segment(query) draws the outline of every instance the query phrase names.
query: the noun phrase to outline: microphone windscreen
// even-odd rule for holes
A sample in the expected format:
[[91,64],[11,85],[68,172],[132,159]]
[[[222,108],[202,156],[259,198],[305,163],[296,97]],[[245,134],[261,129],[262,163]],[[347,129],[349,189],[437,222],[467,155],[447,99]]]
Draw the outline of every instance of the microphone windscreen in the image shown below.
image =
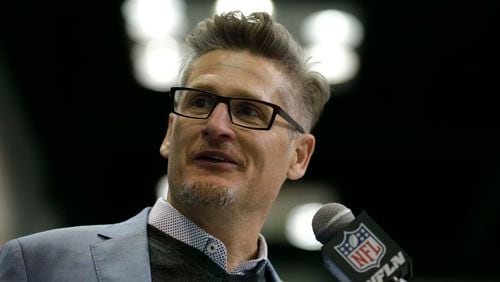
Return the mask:
[[323,244],[325,244],[334,236],[346,228],[349,223],[355,219],[355,218],[350,209],[341,204],[337,203],[329,203],[320,208],[313,217],[312,224],[313,231],[315,235],[317,240]]

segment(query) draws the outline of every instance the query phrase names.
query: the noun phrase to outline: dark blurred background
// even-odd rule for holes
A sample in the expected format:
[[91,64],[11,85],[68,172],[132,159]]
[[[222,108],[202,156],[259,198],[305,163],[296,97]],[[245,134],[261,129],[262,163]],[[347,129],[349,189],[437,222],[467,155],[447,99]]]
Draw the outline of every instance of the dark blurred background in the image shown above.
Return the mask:
[[[319,182],[335,189],[334,194],[356,214],[365,209],[414,259],[415,281],[471,281],[500,279],[497,269],[499,226],[499,126],[497,121],[498,65],[494,60],[499,50],[493,43],[499,33],[492,3],[481,1],[462,3],[454,1],[274,1],[276,11],[286,11],[286,6],[334,8],[355,7],[365,31],[364,41],[357,51],[361,61],[360,71],[352,80],[332,87],[334,96],[315,131],[318,140],[316,152],[304,181],[308,183]],[[167,126],[168,104],[164,95],[140,85],[134,77],[130,56],[131,42],[125,31],[120,1],[46,1],[20,0],[4,3],[0,23],[0,199],[3,209],[0,244],[11,238],[50,228],[75,225],[117,222],[128,218],[155,202],[158,181],[166,173],[166,161],[157,153]],[[330,276],[322,266],[320,252],[300,250],[285,242],[270,241],[270,257],[286,281],[329,281]],[[278,21],[286,23],[301,20],[281,12],[277,14]],[[192,8],[206,1],[186,1],[188,16]],[[195,22],[204,18],[198,15],[190,18]]]

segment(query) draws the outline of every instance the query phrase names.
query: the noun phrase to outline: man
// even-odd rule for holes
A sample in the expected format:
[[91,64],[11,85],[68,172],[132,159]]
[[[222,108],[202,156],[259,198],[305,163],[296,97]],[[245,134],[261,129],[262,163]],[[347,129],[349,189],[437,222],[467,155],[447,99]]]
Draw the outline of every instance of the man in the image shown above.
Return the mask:
[[0,250],[0,281],[149,281],[153,280],[188,281],[278,281],[279,277],[268,259],[266,241],[260,233],[267,215],[286,179],[295,180],[304,175],[315,147],[315,138],[310,133],[330,95],[329,88],[323,77],[317,73],[309,71],[301,49],[284,27],[274,22],[266,13],[256,13],[246,17],[235,11],[204,20],[188,35],[186,41],[190,51],[181,72],[180,86],[171,89],[172,105],[167,132],[159,152],[168,160],[168,195],[130,220],[113,225],[75,227],[44,232],[10,241]]

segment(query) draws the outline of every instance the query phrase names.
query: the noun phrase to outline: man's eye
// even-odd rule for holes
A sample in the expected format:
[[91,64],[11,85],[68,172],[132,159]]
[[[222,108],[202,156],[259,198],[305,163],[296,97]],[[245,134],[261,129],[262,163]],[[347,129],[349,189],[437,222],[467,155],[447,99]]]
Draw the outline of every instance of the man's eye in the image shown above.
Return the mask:
[[262,115],[260,110],[255,105],[248,103],[243,103],[239,105],[235,111],[238,115],[242,116],[253,117],[258,117]]
[[211,98],[210,100],[210,97],[202,95],[197,95],[199,96],[194,97],[191,99],[190,100],[190,104],[189,102],[190,107],[203,108],[210,108],[212,105],[213,103]]

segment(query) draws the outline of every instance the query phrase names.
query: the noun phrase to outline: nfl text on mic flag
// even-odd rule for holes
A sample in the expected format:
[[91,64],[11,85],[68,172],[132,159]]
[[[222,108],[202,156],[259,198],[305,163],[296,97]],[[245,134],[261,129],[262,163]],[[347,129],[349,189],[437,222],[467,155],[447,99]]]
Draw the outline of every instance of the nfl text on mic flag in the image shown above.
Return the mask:
[[323,244],[322,253],[324,265],[331,274],[340,281],[368,281],[372,282],[393,281],[404,281],[412,276],[412,262],[410,256],[401,249],[375,222],[365,211],[355,218],[350,209],[338,203],[329,203],[320,208],[313,217],[312,224],[313,230],[317,240]]

